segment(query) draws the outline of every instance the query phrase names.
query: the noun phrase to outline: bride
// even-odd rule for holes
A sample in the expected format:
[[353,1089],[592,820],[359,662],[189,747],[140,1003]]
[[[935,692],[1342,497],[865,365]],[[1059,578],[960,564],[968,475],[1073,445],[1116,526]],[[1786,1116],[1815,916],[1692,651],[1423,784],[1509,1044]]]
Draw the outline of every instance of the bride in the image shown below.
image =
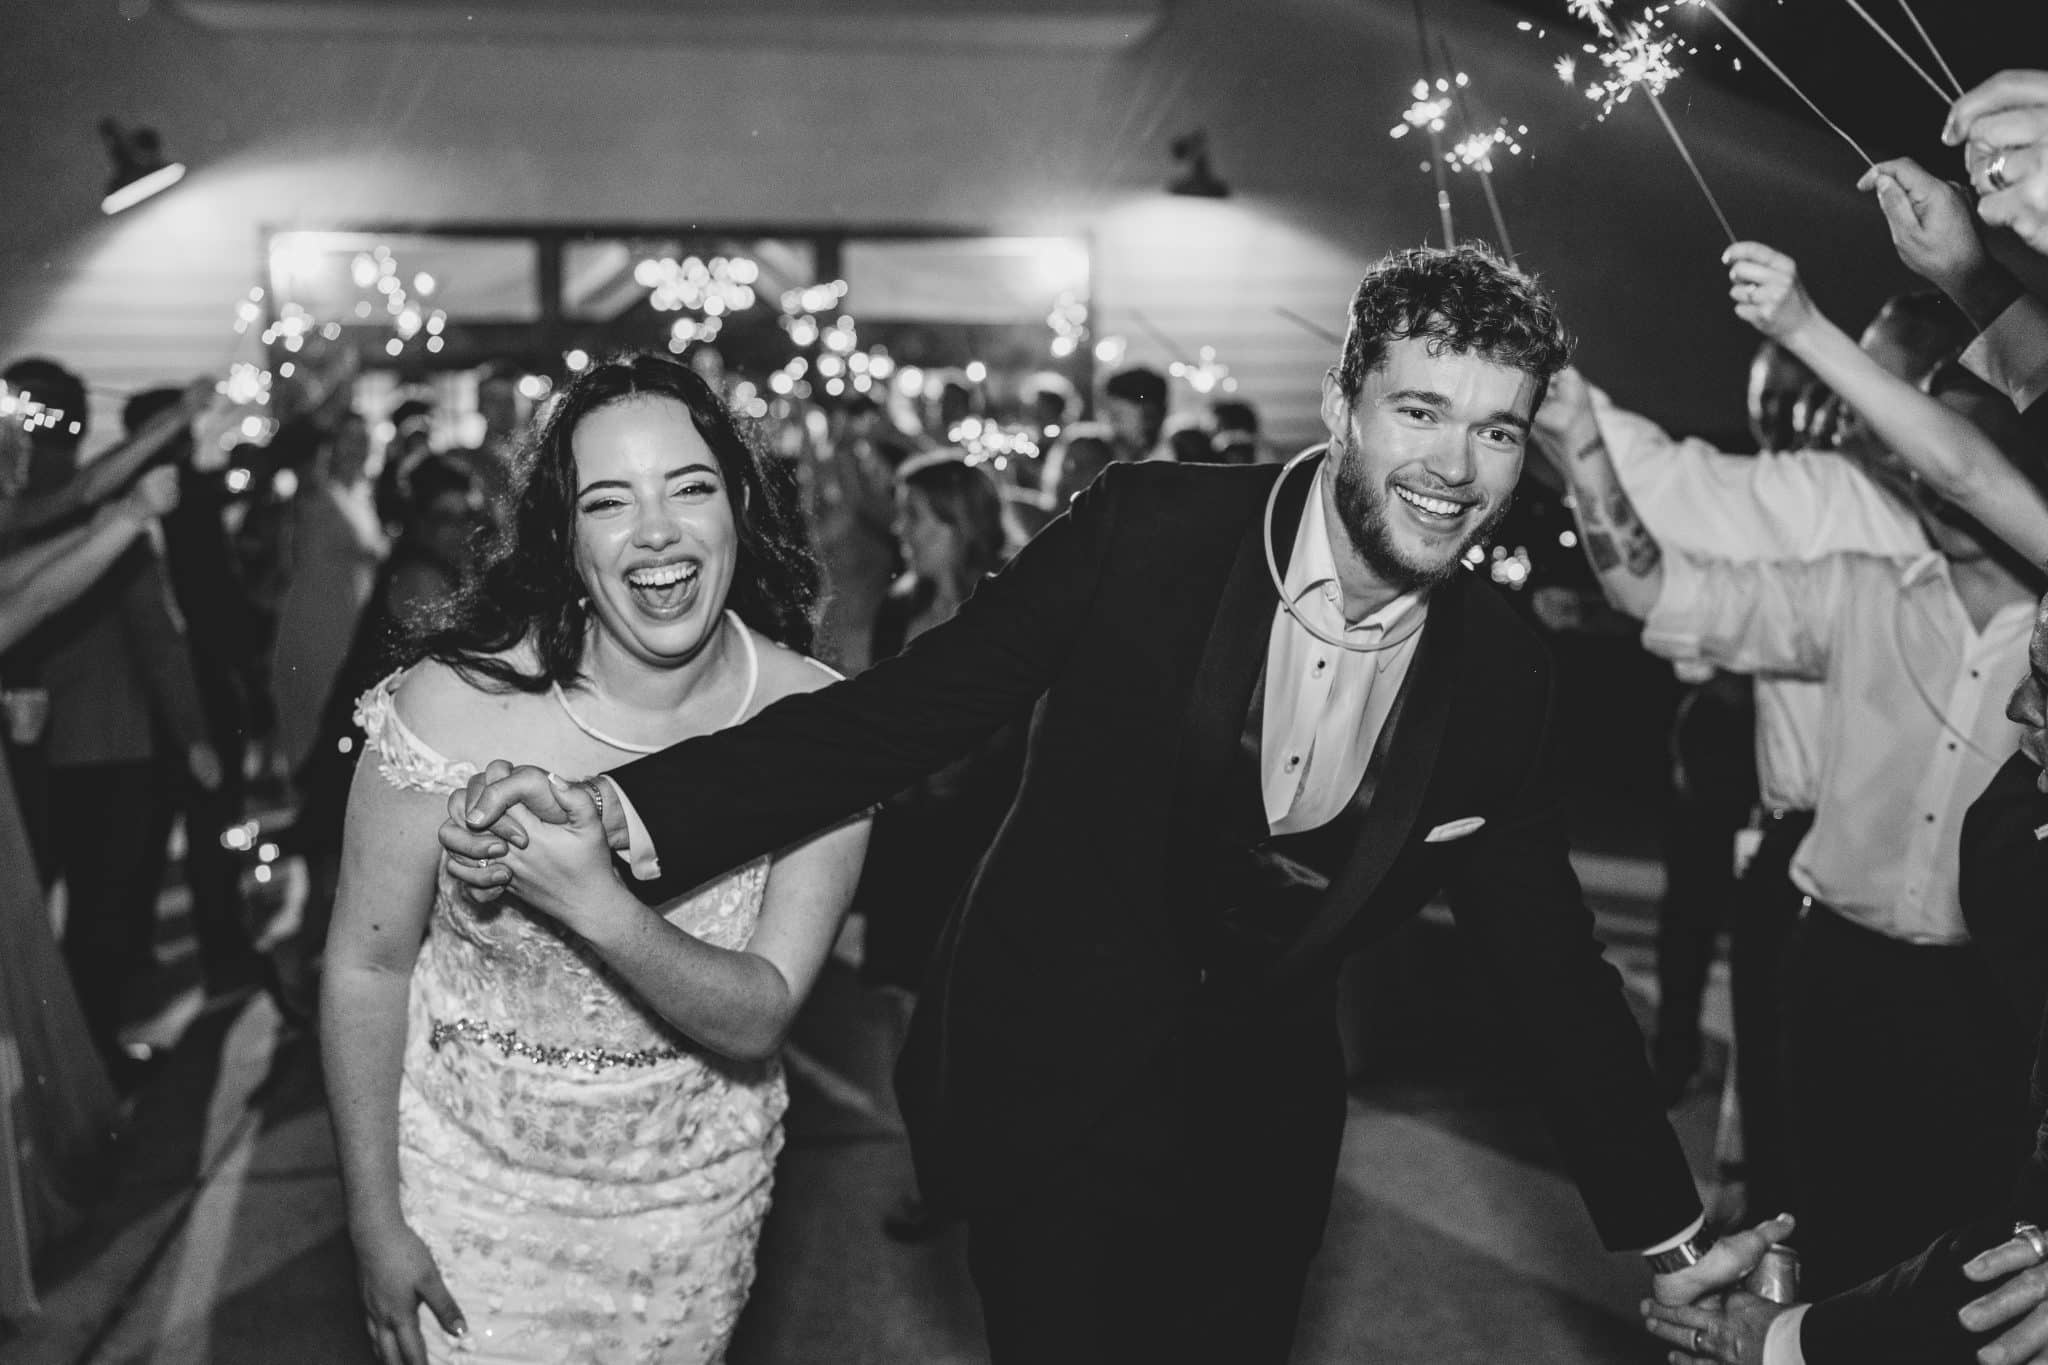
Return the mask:
[[718,1361],[747,1295],[786,1104],[777,1051],[831,944],[858,877],[867,825],[852,821],[698,887],[639,882],[652,910],[624,894],[603,854],[579,871],[578,896],[470,907],[438,865],[445,798],[477,770],[471,756],[512,753],[559,774],[586,774],[743,719],[782,696],[823,686],[834,676],[804,656],[815,576],[791,499],[769,479],[714,392],[687,367],[640,355],[597,364],[567,385],[524,461],[511,528],[443,627],[419,644],[420,661],[365,694],[357,711],[367,742],[352,790],[322,1009],[323,1053],[369,1332],[383,1365],[449,1361]]

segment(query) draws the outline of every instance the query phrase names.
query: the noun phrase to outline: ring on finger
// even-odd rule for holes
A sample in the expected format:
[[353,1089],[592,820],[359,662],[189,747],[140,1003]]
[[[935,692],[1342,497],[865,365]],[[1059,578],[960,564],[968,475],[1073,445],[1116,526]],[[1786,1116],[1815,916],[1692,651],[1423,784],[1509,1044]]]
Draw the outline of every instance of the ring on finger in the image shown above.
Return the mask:
[[2010,188],[2012,183],[2007,174],[2007,154],[2000,151],[1985,167],[1985,178],[1994,190],[2003,191]]
[[1704,1329],[1696,1325],[1692,1330],[1691,1353],[1696,1356],[1704,1355],[1704,1347],[1703,1343]]
[[2013,1235],[2017,1239],[2027,1242],[2035,1257],[2036,1263],[2048,1262],[2048,1235],[2038,1226],[2030,1222],[2022,1221],[2014,1224]]

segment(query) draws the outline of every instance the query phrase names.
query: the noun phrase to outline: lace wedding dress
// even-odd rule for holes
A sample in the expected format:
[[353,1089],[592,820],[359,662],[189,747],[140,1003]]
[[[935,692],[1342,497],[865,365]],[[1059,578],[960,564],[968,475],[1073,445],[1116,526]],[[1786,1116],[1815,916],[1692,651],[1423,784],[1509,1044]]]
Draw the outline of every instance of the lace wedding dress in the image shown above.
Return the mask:
[[[469,1326],[465,1337],[450,1338],[423,1313],[430,1357],[437,1362],[719,1362],[753,1280],[755,1247],[768,1206],[786,1096],[779,1063],[736,1064],[698,1048],[630,994],[574,935],[508,897],[483,909],[468,905],[444,871],[411,985],[399,1111],[400,1198],[405,1217],[428,1245]],[[403,788],[446,794],[464,784],[476,766],[438,755],[407,727],[392,706],[397,675],[365,694],[356,713],[386,779]],[[769,863],[764,858],[661,908],[670,921],[719,948],[744,948],[760,912]]]

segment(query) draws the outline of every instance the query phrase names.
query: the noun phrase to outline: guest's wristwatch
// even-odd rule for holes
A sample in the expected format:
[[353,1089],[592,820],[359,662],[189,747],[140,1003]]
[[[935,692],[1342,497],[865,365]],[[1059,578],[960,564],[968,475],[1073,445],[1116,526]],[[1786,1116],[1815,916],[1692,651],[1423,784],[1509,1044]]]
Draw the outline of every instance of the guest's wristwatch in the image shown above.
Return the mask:
[[1672,1274],[1689,1268],[1701,1261],[1711,1249],[1712,1245],[1703,1234],[1697,1233],[1675,1247],[1645,1257],[1653,1274],[1658,1275]]

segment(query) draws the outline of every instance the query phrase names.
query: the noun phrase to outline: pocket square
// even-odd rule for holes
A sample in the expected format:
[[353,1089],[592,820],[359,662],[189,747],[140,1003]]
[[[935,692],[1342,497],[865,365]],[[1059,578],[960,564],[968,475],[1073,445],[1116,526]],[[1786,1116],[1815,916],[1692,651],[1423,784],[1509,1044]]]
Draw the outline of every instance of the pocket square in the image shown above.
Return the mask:
[[1463,838],[1478,831],[1486,824],[1485,818],[1475,816],[1450,821],[1437,826],[1428,832],[1425,838],[1425,843],[1439,843],[1452,841]]

